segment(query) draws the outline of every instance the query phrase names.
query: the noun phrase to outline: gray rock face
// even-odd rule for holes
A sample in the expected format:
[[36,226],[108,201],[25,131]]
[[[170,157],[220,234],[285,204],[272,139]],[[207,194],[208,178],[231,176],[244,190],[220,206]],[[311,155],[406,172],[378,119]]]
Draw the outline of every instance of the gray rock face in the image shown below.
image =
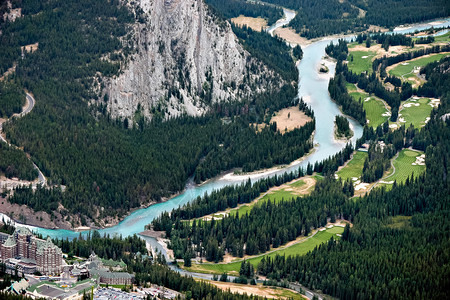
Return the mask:
[[[199,115],[206,111],[210,104],[217,101],[225,101],[244,98],[260,91],[258,87],[264,86],[265,78],[272,76],[263,65],[254,59],[242,48],[232,30],[230,24],[219,19],[212,14],[203,0],[139,0],[138,4],[146,17],[145,21],[134,25],[133,39],[136,44],[137,50],[122,69],[121,74],[107,81],[104,93],[108,94],[108,109],[113,117],[133,119],[138,110],[140,115],[148,118],[157,112],[162,112],[166,118],[184,113],[191,115]],[[266,73],[263,79],[261,73]]]

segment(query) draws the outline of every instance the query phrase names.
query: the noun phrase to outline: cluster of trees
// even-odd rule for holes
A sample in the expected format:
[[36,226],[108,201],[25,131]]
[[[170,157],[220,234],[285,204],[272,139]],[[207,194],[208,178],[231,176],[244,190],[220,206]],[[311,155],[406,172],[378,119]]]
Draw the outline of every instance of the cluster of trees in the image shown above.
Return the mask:
[[[181,259],[186,252],[191,252],[210,261],[220,262],[226,252],[234,256],[253,255],[266,252],[272,247],[276,248],[302,235],[307,236],[313,228],[325,226],[330,219],[332,223],[346,213],[341,209],[350,195],[343,193],[349,191],[350,181],[343,183],[330,177],[316,183],[316,189],[307,197],[292,197],[292,199],[285,199],[277,203],[270,200],[254,207],[248,214],[242,215],[226,216],[222,219],[209,221],[195,220],[191,223],[182,221],[178,218],[167,227],[166,234],[170,239],[170,246],[174,251],[174,256]],[[155,228],[160,229],[161,225],[157,224],[161,219],[153,222]],[[166,221],[170,218],[166,215]]]
[[350,137],[352,134],[352,132],[349,125],[349,121],[345,117],[337,115],[335,118],[336,132],[338,137]]
[[4,81],[0,81],[0,117],[5,118],[10,118],[13,114],[22,112],[22,108],[25,104],[25,93],[21,87],[12,80],[6,82]]
[[205,2],[212,7],[217,14],[226,19],[230,19],[242,15],[255,18],[259,17],[263,18],[267,20],[269,26],[275,23],[279,19],[283,18],[283,13],[282,9],[274,6],[263,5],[256,3],[243,0],[230,0],[226,1],[218,0],[206,0]]
[[235,207],[239,204],[248,203],[255,199],[262,193],[266,192],[269,188],[283,184],[297,178],[304,176],[304,172],[301,167],[297,172],[284,173],[283,175],[271,177],[259,180],[253,183],[249,180],[241,185],[235,185],[227,186],[219,190],[212,191],[210,195],[206,193],[203,197],[198,197],[193,201],[171,211],[171,213],[165,212],[153,220],[151,226],[154,230],[161,231],[166,231],[166,235],[170,237],[173,223],[178,219],[186,220],[196,218],[216,212]]
[[127,253],[135,253],[139,252],[144,254],[147,253],[145,242],[136,235],[130,236],[123,238],[119,236],[115,236],[111,237],[108,235],[101,236],[98,231],[93,231],[84,236],[80,233],[79,237],[72,240],[66,239],[54,239],[53,243],[61,249],[63,253],[66,253],[71,256],[89,257],[92,252],[104,259],[120,260],[125,258]]
[[[353,0],[347,1],[329,0],[317,2],[304,0],[266,0],[266,2],[290,8],[297,11],[296,17],[291,21],[290,26],[303,36],[310,38],[339,33],[356,32],[368,29],[370,24],[387,27],[391,27],[407,23],[415,23],[431,19],[448,16],[450,12],[450,6],[447,1],[443,0],[432,1],[428,0]],[[364,11],[364,15],[360,13],[360,9]]]
[[450,10],[450,6],[447,0],[438,0],[434,1],[426,0],[349,0],[350,3],[366,11],[364,22],[370,24],[391,28],[397,25],[408,23],[416,23],[432,19],[449,16]]
[[300,45],[296,45],[293,49],[293,55],[297,60],[301,60],[303,56],[303,52]]
[[224,137],[221,144],[212,148],[199,164],[195,171],[195,181],[199,183],[218,174],[222,171],[242,166],[242,171],[247,172],[282,164],[289,163],[303,156],[311,150],[313,146],[313,142],[311,136],[315,128],[315,122],[311,121],[301,127],[288,132],[282,133],[277,130],[276,123],[272,123],[259,131],[242,128],[247,124],[233,124],[226,129],[229,131]]
[[379,68],[384,69],[389,66],[398,63],[416,58],[426,55],[435,53],[446,52],[450,52],[450,45],[436,45],[434,46],[414,51],[408,52],[403,53],[395,56],[383,56],[385,57],[375,59],[372,64],[373,70],[378,70]]
[[[315,172],[323,173],[325,175],[333,174],[334,172],[338,170],[339,166],[344,165],[346,161],[348,161],[353,153],[354,149],[351,143],[348,143],[342,150],[332,156],[325,159],[319,162],[316,162],[314,165],[308,164],[306,172],[309,175]],[[356,143],[356,149],[363,143],[363,139],[358,139]]]
[[354,118],[363,126],[366,122],[366,113],[363,107],[362,101],[356,101],[348,94],[346,85],[347,81],[345,79],[344,75],[338,72],[338,68],[336,68],[336,73],[335,77],[330,80],[328,89],[331,97],[341,108],[344,113]]
[[362,182],[374,182],[381,178],[386,170],[390,169],[390,160],[395,154],[395,150],[391,145],[387,145],[383,148],[380,144],[374,143],[369,146],[368,152],[368,156],[364,162],[363,170],[361,178]]
[[[450,57],[448,56],[441,59],[440,61],[428,64],[428,65],[421,69],[420,74],[425,75],[427,82],[418,88],[417,93],[420,96],[437,98],[446,93],[450,84],[450,74],[445,70],[448,70],[450,66]],[[445,103],[441,103],[442,106]]]
[[434,36],[430,36],[432,35],[425,37],[420,37],[415,40],[415,43],[418,44],[429,44],[434,42],[435,40]]
[[392,84],[396,87],[401,87],[402,83],[401,79],[395,76],[388,75],[384,80],[385,83],[389,83],[388,82]]
[[26,156],[24,152],[9,145],[2,141],[0,141],[0,173],[4,174],[7,178],[11,178],[16,177],[20,179],[31,181],[37,178],[38,174],[32,163]]
[[285,80],[289,82],[298,80],[298,70],[293,63],[293,60],[291,54],[291,48],[285,42],[285,41],[278,37],[273,37],[268,33],[263,31],[261,32],[255,31],[246,26],[241,27],[232,24],[232,29],[243,45],[245,49],[272,69],[282,76]]
[[361,45],[366,40],[366,44],[370,46],[372,41],[376,42],[376,43],[381,45],[387,52],[390,46],[394,46],[401,45],[410,47],[414,47],[414,43],[411,37],[407,37],[406,35],[402,34],[391,34],[383,33],[367,34],[363,33],[365,34],[360,34],[356,37],[356,41]]
[[348,49],[347,42],[343,39],[339,39],[337,44],[336,45],[332,42],[324,48],[327,55],[334,58],[339,61],[343,61],[347,59],[348,53]]
[[297,1],[296,8],[297,14],[293,20],[288,24],[292,27],[302,36],[310,39],[322,36],[346,32],[362,31],[368,28],[361,18],[358,18],[359,10],[348,2],[343,2],[336,0],[324,0],[319,2],[304,0]]
[[[101,218],[112,214],[122,215],[141,204],[159,200],[183,189],[188,178],[198,172],[197,180],[204,180],[231,166],[241,167],[250,170],[301,156],[311,148],[308,132],[312,132],[313,124],[284,135],[270,127],[258,135],[248,123],[268,121],[273,111],[292,105],[296,92],[296,84],[290,84],[298,79],[298,72],[293,63],[290,47],[264,33],[259,34],[244,28],[235,28],[246,46],[271,67],[279,71],[290,81],[283,86],[283,79],[273,84],[268,92],[240,102],[212,105],[211,113],[199,118],[184,116],[163,122],[156,116],[152,122],[131,123],[127,120],[112,120],[106,112],[107,98],[100,99],[92,88],[93,77],[102,74],[98,79],[102,87],[106,77],[117,73],[125,57],[134,51],[127,28],[135,21],[132,13],[118,1],[102,1],[85,0],[73,2],[59,1],[46,2],[30,0],[22,4],[23,17],[2,27],[2,50],[39,42],[39,50],[32,53],[25,53],[23,60],[17,55],[16,77],[20,87],[33,91],[37,102],[32,112],[25,117],[10,122],[3,127],[12,144],[23,146],[53,185],[63,185],[67,187],[63,194],[58,187],[52,190],[21,188],[16,190],[10,200],[15,203],[26,204],[35,209],[51,213],[60,203],[70,212],[93,217],[98,209]],[[233,151],[243,148],[243,140],[248,148],[253,149],[253,157],[240,155],[246,151]],[[285,157],[274,156],[274,145],[278,146]]]

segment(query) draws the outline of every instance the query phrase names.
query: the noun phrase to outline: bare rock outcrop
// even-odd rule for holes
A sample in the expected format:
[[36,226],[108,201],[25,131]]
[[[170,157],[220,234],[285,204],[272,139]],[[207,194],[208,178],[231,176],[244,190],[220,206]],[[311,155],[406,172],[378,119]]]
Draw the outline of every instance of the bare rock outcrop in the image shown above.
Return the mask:
[[239,99],[260,91],[268,77],[273,76],[261,63],[250,57],[249,53],[245,51],[232,31],[230,24],[216,17],[202,0],[141,0],[132,8],[142,13],[133,27],[133,39],[137,52],[131,56],[123,67],[120,74],[106,81],[104,92],[108,95],[108,110],[113,117],[134,119],[136,113],[147,118],[161,112],[164,117],[175,116],[184,113],[191,115],[199,115],[206,111],[212,102]]

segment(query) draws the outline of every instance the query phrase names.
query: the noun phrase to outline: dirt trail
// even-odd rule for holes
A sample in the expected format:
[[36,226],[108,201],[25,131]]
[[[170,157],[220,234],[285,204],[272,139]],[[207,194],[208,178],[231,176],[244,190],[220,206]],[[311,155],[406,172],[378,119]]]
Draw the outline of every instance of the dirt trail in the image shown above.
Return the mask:
[[[212,284],[223,290],[229,290],[233,293],[245,294],[249,294],[267,298],[272,299],[289,299],[286,297],[280,296],[280,290],[289,290],[287,289],[275,288],[271,287],[267,287],[259,285],[255,286],[238,284],[226,282],[208,281]],[[297,294],[305,299],[309,299],[301,294]],[[294,293],[298,293],[296,291],[290,290]]]

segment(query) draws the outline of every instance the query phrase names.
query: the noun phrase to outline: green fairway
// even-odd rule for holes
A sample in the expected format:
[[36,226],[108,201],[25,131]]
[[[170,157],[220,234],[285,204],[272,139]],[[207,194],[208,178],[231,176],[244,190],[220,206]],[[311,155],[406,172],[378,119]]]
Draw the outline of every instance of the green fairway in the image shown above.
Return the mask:
[[[342,234],[345,228],[338,226],[333,227],[319,232],[304,241],[283,249],[253,258],[247,260],[256,268],[258,263],[260,262],[263,257],[274,257],[277,255],[304,255],[313,250],[317,246],[328,241],[331,237],[338,238],[337,234]],[[238,275],[238,274],[242,261],[240,258],[239,261],[223,264],[215,264],[209,263],[197,264],[193,263],[192,267],[184,269],[195,272],[215,274],[221,274],[225,272],[231,275]]]
[[347,90],[349,93],[352,92],[356,92],[357,90],[355,84],[349,83],[347,81],[346,86]]
[[435,54],[419,58],[419,59],[408,61],[401,63],[389,71],[389,74],[396,76],[404,80],[408,78],[415,77],[417,73],[414,72],[414,70],[424,66],[432,62],[439,60],[444,57],[448,55],[448,53],[438,53],[440,54]]
[[[357,74],[359,74],[365,71],[369,73],[372,72],[372,60],[375,56],[377,52],[367,51],[353,51],[349,53],[349,57],[347,58],[348,62],[348,67],[349,69]],[[353,60],[352,61],[351,56],[353,56]]]
[[382,101],[378,99],[375,97],[369,97],[371,98],[367,101],[363,101],[363,106],[366,112],[366,119],[368,120],[368,124],[372,127],[375,128],[384,123],[389,119],[389,116],[386,114],[389,113]]
[[352,179],[353,177],[360,178],[362,173],[363,168],[365,159],[367,158],[368,154],[367,152],[357,151],[353,154],[353,158],[349,161],[347,165],[336,173],[342,180]]
[[388,113],[385,106],[382,101],[378,97],[371,96],[367,93],[361,92],[350,92],[349,86],[347,88],[349,92],[350,96],[352,96],[355,101],[359,101],[361,99],[364,109],[366,112],[366,119],[368,120],[368,124],[372,127],[375,128],[388,120],[389,116],[385,115],[385,116],[382,115]]
[[299,180],[290,184],[289,185],[293,187],[297,187],[296,188],[304,186],[306,184],[304,180]]
[[403,150],[399,152],[398,156],[393,162],[395,169],[394,173],[382,179],[385,182],[389,182],[389,184],[385,183],[381,183],[380,186],[388,186],[386,187],[392,186],[391,182],[395,181],[398,183],[404,183],[408,177],[410,177],[413,173],[416,178],[425,171],[425,165],[416,165],[416,157],[417,157],[423,154],[423,152],[414,150],[407,149],[403,149]]
[[[262,198],[256,203],[243,205],[238,208],[239,209],[234,209],[230,211],[230,215],[234,216],[238,212],[240,217],[250,212],[254,205],[260,204],[265,202],[269,200],[273,202],[277,203],[283,200],[285,201],[289,201],[293,199],[293,198],[298,196],[296,194],[295,196],[292,192],[284,190],[283,188],[272,193],[269,193]],[[296,183],[300,184],[298,180]],[[305,184],[304,182],[301,183]]]
[[432,110],[432,106],[430,104],[431,100],[427,98],[422,98],[417,100],[411,99],[403,103],[403,107],[400,111],[401,117],[399,114],[399,121],[405,124],[407,128],[411,123],[416,128],[424,127],[426,118],[430,116]]
[[450,32],[448,32],[445,34],[440,36],[436,36],[435,39],[435,43],[438,42],[450,42]]

